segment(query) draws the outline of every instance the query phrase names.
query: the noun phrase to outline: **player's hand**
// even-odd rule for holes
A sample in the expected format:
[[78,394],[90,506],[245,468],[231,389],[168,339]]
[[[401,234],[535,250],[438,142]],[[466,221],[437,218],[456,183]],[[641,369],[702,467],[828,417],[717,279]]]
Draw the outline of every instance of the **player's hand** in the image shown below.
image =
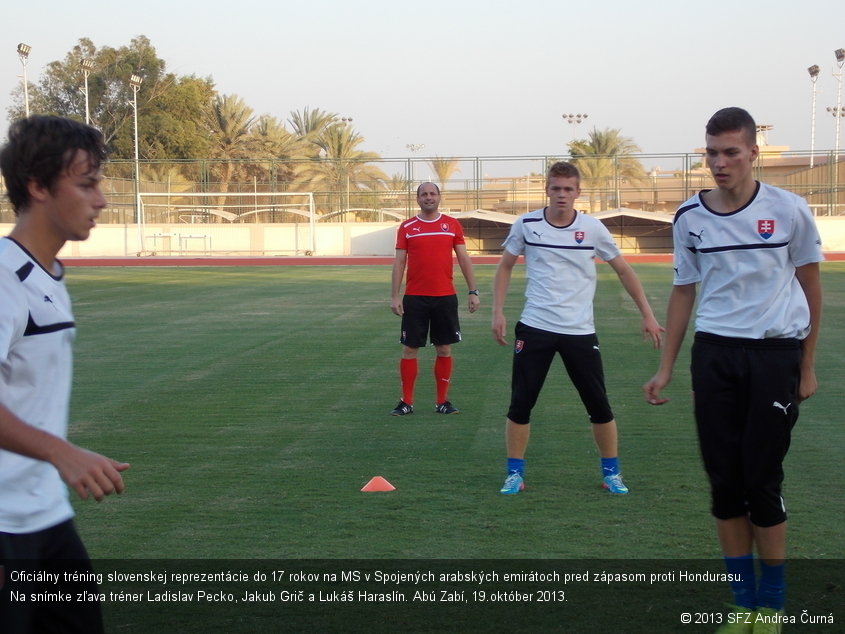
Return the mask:
[[798,397],[800,401],[806,400],[815,394],[818,388],[818,383],[814,369],[802,369],[800,377]]
[[474,294],[470,294],[468,297],[468,309],[470,313],[474,313],[480,306],[480,298]]
[[660,325],[654,317],[642,319],[641,330],[644,340],[651,340],[652,344],[655,349],[659,349],[662,344],[663,333],[665,332],[665,328]]
[[647,402],[652,405],[662,405],[668,402],[670,399],[661,397],[661,391],[669,382],[669,377],[660,372],[659,372],[643,386],[644,395]]
[[120,494],[124,491],[125,485],[121,473],[131,466],[127,463],[121,463],[100,454],[67,443],[54,457],[52,461],[58,470],[63,480],[85,501],[90,496],[99,502],[112,493]]
[[403,302],[401,298],[397,299],[392,299],[390,308],[392,312],[396,315],[401,317],[404,313]]
[[507,346],[509,342],[505,339],[506,323],[505,315],[494,315],[492,321],[492,335],[495,341],[500,345]]

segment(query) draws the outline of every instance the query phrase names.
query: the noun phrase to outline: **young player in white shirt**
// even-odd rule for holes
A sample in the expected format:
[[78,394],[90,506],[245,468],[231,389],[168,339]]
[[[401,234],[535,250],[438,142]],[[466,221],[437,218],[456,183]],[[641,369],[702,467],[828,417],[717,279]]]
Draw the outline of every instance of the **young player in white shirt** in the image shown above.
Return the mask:
[[[725,624],[724,631],[781,631],[762,629],[776,622],[784,607],[784,564],[786,552],[786,514],[781,493],[784,460],[800,402],[812,396],[818,388],[814,365],[821,314],[820,262],[823,258],[819,236],[807,203],[796,195],[755,181],[752,170],[759,153],[754,119],[742,108],[725,108],[715,113],[706,126],[706,161],[718,187],[698,193],[680,207],[673,224],[675,279],[667,310],[666,340],[657,373],[644,385],[645,399],[656,406],[668,402],[660,394],[669,382],[696,301],[696,285],[700,285],[691,368],[696,422],[704,465],[711,485],[712,513],[728,571],[742,580],[732,583],[736,613]],[[754,549],[761,562],[760,584],[755,583]],[[757,630],[751,627],[761,615]]]
[[659,348],[662,329],[654,317],[638,277],[619,251],[609,232],[599,220],[575,210],[574,204],[580,193],[580,174],[571,163],[559,162],[550,167],[545,185],[550,205],[521,216],[514,224],[504,244],[505,249],[494,278],[492,333],[499,345],[507,345],[504,305],[513,270],[520,255],[524,255],[527,281],[525,306],[515,331],[511,400],[506,422],[507,476],[500,493],[516,494],[523,490],[525,458],[530,432],[530,415],[555,356],[559,355],[587,411],[601,460],[603,486],[613,494],[628,494],[619,469],[617,425],[606,394],[599,344],[594,325],[593,302],[596,286],[596,257],[606,260],[642,314],[642,333]]
[[[64,266],[55,258],[67,240],[86,240],[106,202],[100,187],[105,146],[99,130],[65,118],[36,115],[14,122],[0,154],[0,167],[17,220],[10,235],[0,240],[0,564],[9,574],[23,562],[41,572],[52,571],[62,583],[40,582],[37,576],[17,580],[14,587],[25,594],[64,591],[65,596],[78,596],[71,590],[97,593],[95,584],[90,588],[76,582],[65,588],[64,569],[84,574],[91,571],[87,553],[74,528],[66,483],[83,499],[92,497],[99,501],[107,495],[125,490],[121,473],[130,466],[77,446],[66,440],[72,371],[72,344],[76,329],[64,279]],[[104,631],[98,601],[5,601],[0,602],[0,617],[4,634],[54,631],[92,633]],[[6,588],[11,588],[12,579],[6,576]]]

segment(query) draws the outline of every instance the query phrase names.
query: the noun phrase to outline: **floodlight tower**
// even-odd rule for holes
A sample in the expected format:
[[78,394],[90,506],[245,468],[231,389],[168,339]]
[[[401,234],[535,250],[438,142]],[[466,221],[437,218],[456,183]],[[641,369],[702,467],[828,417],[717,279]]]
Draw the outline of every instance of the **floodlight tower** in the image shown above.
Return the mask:
[[[412,156],[407,159],[407,175],[409,199],[410,202],[410,195],[415,181],[414,166],[415,161],[414,158],[419,151],[425,148],[425,144],[421,143],[409,143],[404,146],[408,149]],[[409,202],[408,211],[410,218],[411,206]]]
[[134,134],[134,163],[135,167],[136,219],[140,232],[141,218],[140,193],[139,149],[138,134],[138,124],[137,95],[143,81],[142,77],[136,74],[132,74],[129,80],[133,93]]
[[[342,158],[338,157],[338,166],[343,180],[345,180],[345,204],[342,200],[340,206],[348,211],[351,205],[350,200],[351,200],[350,195],[351,186],[350,181],[349,169]],[[342,116],[340,119],[341,125],[346,126],[352,126],[353,118],[350,116]]]
[[562,119],[568,123],[573,125],[573,134],[571,135],[570,142],[574,141],[577,133],[577,129],[580,123],[588,118],[588,114],[584,113],[577,113],[575,114],[562,114]]
[[580,113],[576,114],[562,114],[562,118],[566,121],[571,124],[579,124],[584,120],[588,118],[588,114],[584,113],[585,114]]
[[91,71],[93,70],[94,66],[93,60],[87,58],[83,58],[80,63],[84,78],[85,113],[85,123],[90,126],[89,96],[88,79]]
[[814,168],[814,156],[815,134],[816,106],[816,99],[817,93],[816,88],[816,84],[820,71],[820,67],[817,65],[812,65],[807,69],[812,83],[812,97],[811,120],[811,147],[810,168]]
[[30,113],[29,107],[28,86],[26,67],[29,55],[32,47],[24,43],[19,43],[17,46],[17,53],[21,62],[23,71],[22,76],[24,90],[25,104],[25,115],[28,117]]
[[[835,146],[836,156],[836,161],[839,161],[840,137],[840,122],[842,117],[845,116],[841,103],[842,91],[842,70],[845,63],[845,49],[839,48],[834,52],[838,69],[838,72],[833,74],[838,80],[837,105],[832,113],[836,120]],[[832,109],[828,108],[829,112]]]
[[[411,153],[412,157],[415,157],[417,153],[421,150],[425,148],[425,144],[419,143],[409,143],[405,146]],[[413,165],[414,161],[411,159],[409,159],[409,180],[412,184],[414,180],[414,176]]]

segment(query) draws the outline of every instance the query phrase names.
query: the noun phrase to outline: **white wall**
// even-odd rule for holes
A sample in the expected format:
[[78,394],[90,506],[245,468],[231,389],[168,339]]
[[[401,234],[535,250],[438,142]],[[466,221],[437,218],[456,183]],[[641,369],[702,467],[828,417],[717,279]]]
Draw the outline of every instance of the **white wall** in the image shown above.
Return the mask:
[[[141,233],[136,225],[98,225],[86,242],[68,242],[60,253],[60,257],[115,257],[155,253],[159,255],[292,255],[310,252],[314,255],[333,256],[389,256],[394,254],[396,222],[384,223],[317,223],[315,236],[312,240],[309,224],[189,224],[145,225]],[[845,217],[816,217],[825,251],[845,251]],[[0,223],[0,235],[7,235],[14,225]],[[140,249],[142,234],[144,248]]]
[[816,223],[822,239],[822,246],[825,251],[836,252],[845,252],[845,217],[839,216],[825,216],[816,218]]
[[[390,255],[394,254],[395,236],[398,222],[385,223],[318,223],[313,238],[309,224],[147,224],[140,232],[137,225],[123,225],[105,224],[96,226],[87,241],[67,243],[60,253],[60,257],[111,257],[134,256],[140,253],[164,255],[292,255],[310,252],[315,255],[339,256],[352,255]],[[7,235],[14,225],[0,223],[0,235]]]

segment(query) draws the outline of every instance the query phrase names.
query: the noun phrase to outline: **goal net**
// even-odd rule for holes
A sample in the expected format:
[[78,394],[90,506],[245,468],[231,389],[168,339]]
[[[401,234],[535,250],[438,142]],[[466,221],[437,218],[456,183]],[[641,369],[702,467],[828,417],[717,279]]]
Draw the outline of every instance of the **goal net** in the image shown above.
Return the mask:
[[[241,255],[312,254],[316,252],[316,216],[313,192],[143,192],[138,197],[140,254],[159,255]],[[254,231],[256,225],[264,225],[264,231]]]

